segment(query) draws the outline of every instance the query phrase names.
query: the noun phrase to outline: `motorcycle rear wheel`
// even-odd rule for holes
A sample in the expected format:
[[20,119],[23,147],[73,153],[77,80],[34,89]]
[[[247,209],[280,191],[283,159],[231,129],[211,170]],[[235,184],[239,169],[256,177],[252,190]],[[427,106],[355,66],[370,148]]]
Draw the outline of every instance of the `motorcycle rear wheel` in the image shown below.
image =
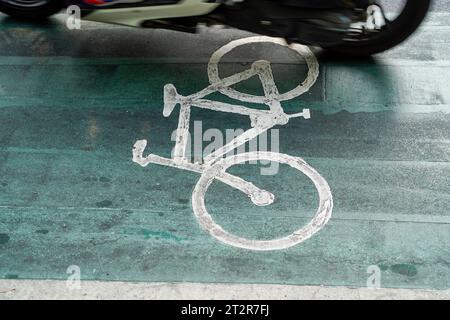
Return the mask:
[[64,4],[62,0],[0,0],[0,11],[8,15],[18,19],[35,20],[41,20],[46,18],[58,12],[62,9]]
[[354,57],[363,56],[367,56],[383,52],[392,48],[398,45],[408,38],[421,24],[430,8],[431,0],[407,0],[401,13],[397,16],[395,20],[390,21],[387,25],[382,27],[379,32],[368,38],[359,40],[351,39],[347,39],[342,43],[336,46],[324,47],[324,49],[332,52]]

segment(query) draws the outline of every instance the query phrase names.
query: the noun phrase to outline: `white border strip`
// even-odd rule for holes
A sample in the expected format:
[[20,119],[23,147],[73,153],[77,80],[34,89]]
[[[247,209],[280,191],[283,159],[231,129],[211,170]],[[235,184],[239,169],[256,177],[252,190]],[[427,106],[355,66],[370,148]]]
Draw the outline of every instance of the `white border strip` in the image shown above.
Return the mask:
[[426,299],[450,300],[450,289],[441,291],[433,290],[405,289],[377,289],[337,287],[309,286],[274,285],[248,284],[211,284],[189,283],[143,283],[121,282],[87,281],[82,282],[80,289],[69,289],[64,280],[0,280],[0,300],[9,299],[49,299],[54,300],[77,299],[110,299],[115,300],[120,299],[159,300],[286,300],[375,300],[390,300],[403,299],[407,300]]

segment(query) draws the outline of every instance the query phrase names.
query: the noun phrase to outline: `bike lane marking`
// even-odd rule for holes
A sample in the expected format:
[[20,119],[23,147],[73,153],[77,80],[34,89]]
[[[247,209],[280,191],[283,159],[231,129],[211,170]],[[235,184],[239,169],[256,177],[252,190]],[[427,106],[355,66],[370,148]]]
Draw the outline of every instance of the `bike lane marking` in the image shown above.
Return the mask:
[[[180,104],[180,110],[173,159],[165,159],[152,154],[144,158],[143,153],[147,145],[147,140],[138,140],[133,147],[133,161],[144,167],[151,163],[169,166],[185,170],[200,172],[202,175],[192,194],[192,206],[195,216],[203,229],[221,242],[240,248],[259,251],[282,250],[301,243],[309,238],[324,227],[331,217],[333,202],[330,187],[324,178],[300,158],[277,153],[256,151],[252,153],[245,153],[219,160],[223,156],[275,126],[287,124],[290,118],[303,117],[307,120],[310,116],[309,110],[305,109],[300,113],[292,115],[285,114],[281,105],[282,101],[291,100],[307,92],[315,83],[319,74],[319,66],[316,58],[308,47],[296,44],[289,46],[284,40],[258,36],[234,41],[216,51],[212,56],[208,65],[208,76],[212,85],[187,97],[180,96],[172,83],[164,87],[164,117],[170,116],[176,105]],[[264,206],[272,204],[275,198],[272,193],[258,188],[243,179],[224,174],[231,165],[262,160],[286,164],[302,172],[314,183],[319,195],[319,207],[313,219],[306,225],[287,236],[270,240],[247,239],[227,232],[215,222],[205,207],[205,193],[215,178],[247,194],[255,205]],[[223,56],[239,46],[254,43],[273,43],[290,48],[306,60],[308,68],[306,79],[299,85],[290,91],[280,94],[274,80],[269,61],[257,61],[247,70],[220,80],[218,66]],[[189,133],[191,106],[195,106],[221,112],[236,113],[236,109],[241,109],[240,113],[249,116],[252,128],[247,131],[210,155],[206,155],[204,166],[197,165],[186,158],[186,149]],[[208,95],[217,91],[239,101],[265,104],[271,111],[263,111],[212,101],[205,101],[201,104],[196,102]],[[258,76],[266,94],[258,97],[234,90],[230,87],[253,76]]]
[[[172,33],[95,27],[95,31],[61,37],[56,53],[76,58],[48,57],[48,63],[35,57],[2,57],[2,78],[3,91],[7,96],[2,97],[2,183],[10,184],[2,189],[2,233],[7,233],[11,240],[1,248],[4,257],[1,275],[16,274],[22,277],[60,276],[59,266],[79,261],[84,277],[94,279],[122,279],[150,281],[268,282],[360,285],[358,278],[364,278],[367,263],[412,264],[419,270],[416,276],[395,274],[387,269],[383,284],[391,286],[445,287],[449,270],[444,264],[447,252],[444,244],[448,239],[448,153],[446,97],[448,63],[444,54],[444,38],[438,29],[432,38],[428,28],[417,36],[413,46],[407,44],[376,58],[374,62],[323,63],[320,80],[326,79],[325,100],[318,94],[314,96],[314,121],[294,123],[283,134],[284,152],[291,154],[299,152],[328,178],[340,204],[328,229],[303,245],[275,253],[247,253],[221,245],[198,228],[186,198],[198,175],[188,175],[166,168],[153,170],[145,175],[129,161],[129,147],[140,135],[150,131],[166,142],[170,131],[161,115],[161,86],[175,78],[179,85],[187,84],[183,92],[196,92],[198,81],[207,84],[204,65],[192,65],[201,60],[187,43],[171,47],[185,37]],[[202,37],[206,47],[217,47],[240,34],[224,32]],[[280,213],[279,219],[295,223],[296,212]],[[236,219],[237,223],[250,224],[261,217],[248,212],[249,219]],[[242,127],[247,123],[218,116],[221,121]],[[136,57],[151,52],[165,56],[155,60]],[[96,203],[108,199],[114,203],[111,208],[97,208]],[[165,153],[169,147],[162,144],[152,144],[159,153]],[[182,59],[170,58],[176,50],[187,55]],[[287,71],[282,81],[288,83],[295,71]],[[74,46],[62,46],[68,39],[74,40]],[[189,37],[197,48],[200,38]],[[48,234],[36,233],[34,229],[50,230]],[[89,274],[90,265],[97,269],[97,273]],[[387,70],[386,78],[380,76],[380,70]],[[103,41],[108,37],[108,45],[98,46]],[[173,261],[179,261],[182,266],[173,266]],[[45,30],[51,41],[55,36]],[[178,63],[160,65],[161,61]],[[135,58],[122,58],[126,53]],[[239,57],[232,60],[239,66]],[[423,47],[431,49],[424,55]],[[181,180],[190,182],[180,186]],[[249,230],[239,227],[244,234]],[[96,131],[96,140],[90,135]]]

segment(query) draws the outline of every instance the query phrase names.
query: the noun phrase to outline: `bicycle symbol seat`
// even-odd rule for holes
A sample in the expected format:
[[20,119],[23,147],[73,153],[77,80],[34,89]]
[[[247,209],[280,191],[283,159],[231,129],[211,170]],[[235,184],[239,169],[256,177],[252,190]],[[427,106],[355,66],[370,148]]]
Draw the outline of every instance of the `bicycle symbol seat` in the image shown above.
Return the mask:
[[[187,96],[180,95],[174,86],[169,84],[164,87],[164,106],[163,115],[168,118],[179,104],[180,111],[174,151],[171,159],[152,154],[144,157],[143,153],[147,146],[147,140],[140,140],[135,143],[133,150],[133,161],[144,167],[152,163],[200,173],[201,176],[194,189],[192,196],[192,205],[195,216],[201,227],[221,242],[244,249],[264,251],[285,249],[305,241],[324,227],[331,217],[333,205],[333,199],[329,185],[321,175],[301,158],[279,153],[261,151],[242,153],[231,156],[225,155],[277,125],[284,125],[294,118],[310,119],[310,109],[304,109],[299,113],[285,114],[280,102],[295,98],[308,91],[317,79],[319,71],[318,62],[309,48],[301,45],[293,45],[289,46],[305,59],[308,67],[308,74],[305,81],[289,92],[280,94],[274,80],[270,62],[263,60],[254,62],[249,69],[223,79],[219,77],[218,64],[224,55],[239,46],[251,43],[273,43],[283,46],[288,46],[284,40],[267,37],[251,37],[231,42],[214,53],[211,58],[208,65],[209,86],[198,92]],[[262,189],[243,179],[226,172],[231,166],[257,160],[273,161],[291,166],[306,175],[314,184],[319,196],[319,205],[315,215],[309,223],[291,234],[280,238],[269,240],[248,239],[229,233],[216,223],[208,212],[205,205],[205,195],[212,182],[216,179],[246,194],[255,206],[268,206],[276,200],[274,194]],[[205,156],[202,164],[190,162],[186,155],[189,132],[190,115],[192,107],[245,115],[251,119],[251,128],[224,146]],[[264,96],[255,96],[237,91],[231,86],[255,76],[259,77],[264,91]],[[269,110],[254,109],[243,106],[209,100],[204,98],[215,91],[239,101],[266,104]]]

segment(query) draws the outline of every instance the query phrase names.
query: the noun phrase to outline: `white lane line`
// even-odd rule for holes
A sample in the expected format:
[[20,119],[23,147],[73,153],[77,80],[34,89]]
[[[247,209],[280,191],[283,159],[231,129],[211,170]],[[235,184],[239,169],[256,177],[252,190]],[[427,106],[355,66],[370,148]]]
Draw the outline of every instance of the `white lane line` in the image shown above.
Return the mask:
[[337,287],[257,284],[181,283],[143,283],[121,282],[89,281],[82,281],[79,290],[69,290],[65,281],[61,280],[0,280],[0,299],[114,299],[191,300],[284,300],[304,300],[308,299],[329,300],[341,299],[374,300],[404,299],[408,300],[427,299],[450,300],[450,290],[404,289],[394,289],[384,288],[380,289]]

